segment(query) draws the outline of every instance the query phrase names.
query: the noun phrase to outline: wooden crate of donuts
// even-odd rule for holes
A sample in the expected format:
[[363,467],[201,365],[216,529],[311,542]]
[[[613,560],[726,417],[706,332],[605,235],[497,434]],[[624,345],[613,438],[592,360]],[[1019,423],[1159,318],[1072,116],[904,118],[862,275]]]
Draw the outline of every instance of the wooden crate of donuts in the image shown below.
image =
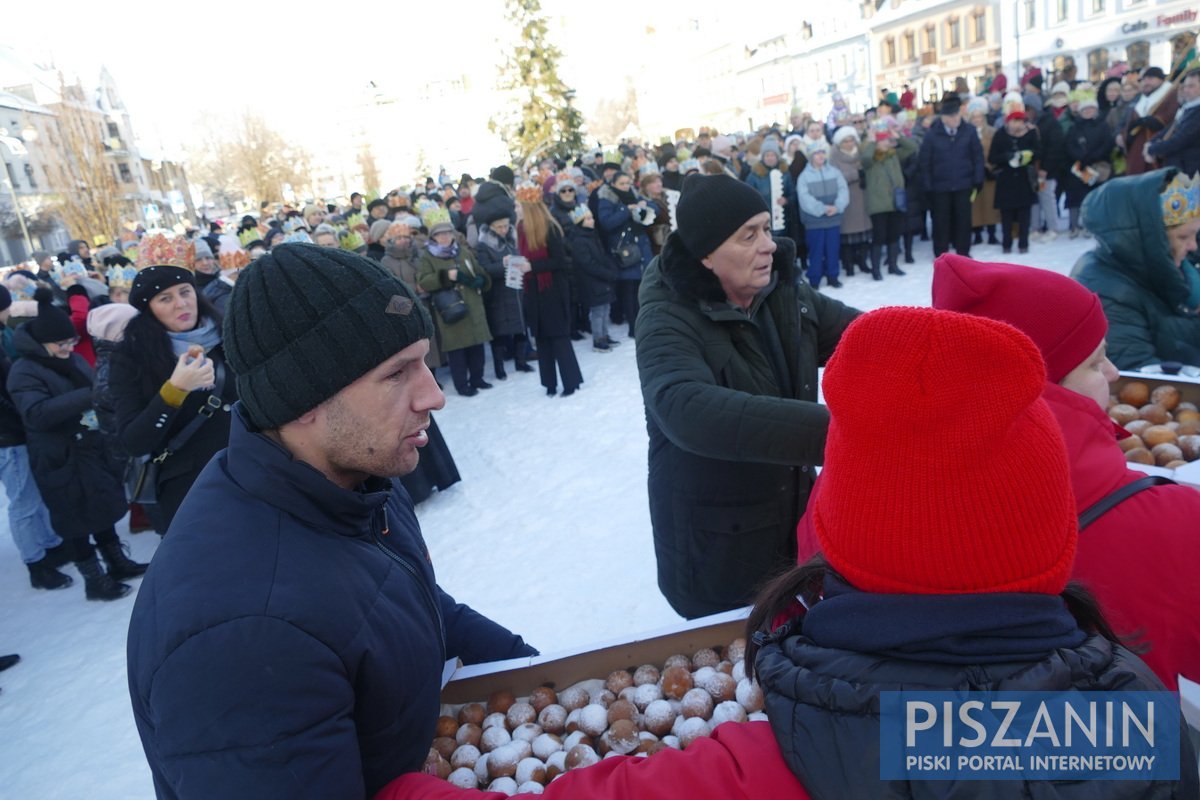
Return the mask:
[[[483,788],[510,794],[541,793],[545,785],[567,771],[592,765],[607,757],[626,755],[649,757],[665,748],[683,749],[721,723],[765,719],[761,688],[745,676],[744,611],[721,623],[706,623],[636,641],[549,659],[530,659],[529,666],[493,671],[449,683],[443,693],[443,709],[424,769],[464,788]],[[471,697],[478,698],[471,702],[454,702]]]
[[1130,464],[1178,470],[1200,460],[1200,381],[1180,376],[1150,376],[1137,373],[1122,372],[1118,381],[1113,385],[1108,412],[1110,418],[1133,434],[1119,442]]

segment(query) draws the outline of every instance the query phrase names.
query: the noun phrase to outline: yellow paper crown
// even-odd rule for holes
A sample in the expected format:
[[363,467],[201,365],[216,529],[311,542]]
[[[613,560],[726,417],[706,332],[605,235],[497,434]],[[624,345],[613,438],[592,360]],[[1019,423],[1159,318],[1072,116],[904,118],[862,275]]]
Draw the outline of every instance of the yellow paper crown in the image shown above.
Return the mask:
[[439,224],[452,225],[450,213],[446,209],[438,207],[433,208],[428,210],[422,215],[421,219],[427,230],[432,231],[435,226]]
[[175,266],[194,272],[195,244],[181,235],[169,238],[162,234],[152,234],[144,237],[139,244],[136,262],[138,270],[153,266]]
[[1161,195],[1164,223],[1167,228],[1183,224],[1192,219],[1200,217],[1200,173],[1189,177],[1179,172],[1172,180]]

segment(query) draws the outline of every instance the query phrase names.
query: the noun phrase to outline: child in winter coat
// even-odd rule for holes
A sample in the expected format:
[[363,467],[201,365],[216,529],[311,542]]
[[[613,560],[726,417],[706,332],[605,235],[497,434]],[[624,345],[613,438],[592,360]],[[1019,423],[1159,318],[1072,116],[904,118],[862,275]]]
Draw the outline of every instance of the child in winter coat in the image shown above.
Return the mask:
[[809,256],[808,279],[813,288],[819,288],[822,277],[826,278],[830,287],[840,288],[839,274],[840,228],[842,216],[849,204],[849,188],[840,170],[827,164],[830,146],[823,138],[807,143],[808,164],[797,180],[796,188]]
[[[794,196],[795,187],[787,161],[782,159],[779,146],[775,139],[767,138],[762,142],[759,161],[752,166],[745,179],[746,183],[756,189],[773,211],[777,205],[786,207],[789,199]],[[772,200],[771,181],[771,172],[780,172],[782,181],[782,194],[774,201]],[[778,215],[783,224],[777,228],[773,223],[772,233],[777,239],[787,235],[786,213]],[[772,220],[777,218],[773,212]]]
[[570,248],[580,283],[580,295],[582,304],[588,308],[594,350],[598,352],[611,352],[612,347],[621,344],[611,338],[608,328],[610,306],[615,298],[615,284],[619,275],[619,270],[615,262],[605,248],[595,227],[595,219],[585,205],[575,207],[571,215],[572,226],[567,229],[567,242]]

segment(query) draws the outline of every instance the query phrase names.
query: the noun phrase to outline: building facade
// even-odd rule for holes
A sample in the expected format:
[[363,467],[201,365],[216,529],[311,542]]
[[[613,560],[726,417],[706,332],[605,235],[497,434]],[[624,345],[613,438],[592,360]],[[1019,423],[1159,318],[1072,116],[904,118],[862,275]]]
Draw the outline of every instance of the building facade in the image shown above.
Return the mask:
[[954,89],[957,77],[965,78],[972,93],[981,93],[987,81],[999,71],[1002,57],[999,19],[996,2],[976,2],[972,0],[864,0],[862,14],[870,33],[876,90],[902,93],[906,85],[915,93],[917,106],[934,103],[946,92]]
[[52,212],[53,204],[48,165],[45,159],[47,148],[38,144],[52,141],[55,117],[51,110],[16,94],[0,91],[0,156],[4,170],[0,180],[0,265],[13,264],[25,260],[33,249],[57,251],[64,248],[69,238],[64,227]]
[[1009,23],[1002,39],[1002,59],[1009,78],[1017,78],[1030,66],[1038,66],[1047,76],[1054,75],[1069,80],[1101,81],[1109,69],[1122,62],[1135,70],[1155,65],[1168,72],[1179,53],[1192,45],[1200,16],[1195,0],[1000,0],[1000,17]]

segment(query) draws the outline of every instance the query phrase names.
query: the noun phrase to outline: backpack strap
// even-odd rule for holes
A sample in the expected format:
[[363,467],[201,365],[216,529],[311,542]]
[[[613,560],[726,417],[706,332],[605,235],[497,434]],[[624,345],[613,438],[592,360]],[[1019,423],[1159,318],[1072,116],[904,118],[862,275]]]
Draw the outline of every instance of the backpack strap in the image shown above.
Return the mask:
[[1176,482],[1162,476],[1148,475],[1123,486],[1103,497],[1080,514],[1078,529],[1083,530],[1111,509],[1130,497],[1144,490],[1160,485],[1175,485]]

